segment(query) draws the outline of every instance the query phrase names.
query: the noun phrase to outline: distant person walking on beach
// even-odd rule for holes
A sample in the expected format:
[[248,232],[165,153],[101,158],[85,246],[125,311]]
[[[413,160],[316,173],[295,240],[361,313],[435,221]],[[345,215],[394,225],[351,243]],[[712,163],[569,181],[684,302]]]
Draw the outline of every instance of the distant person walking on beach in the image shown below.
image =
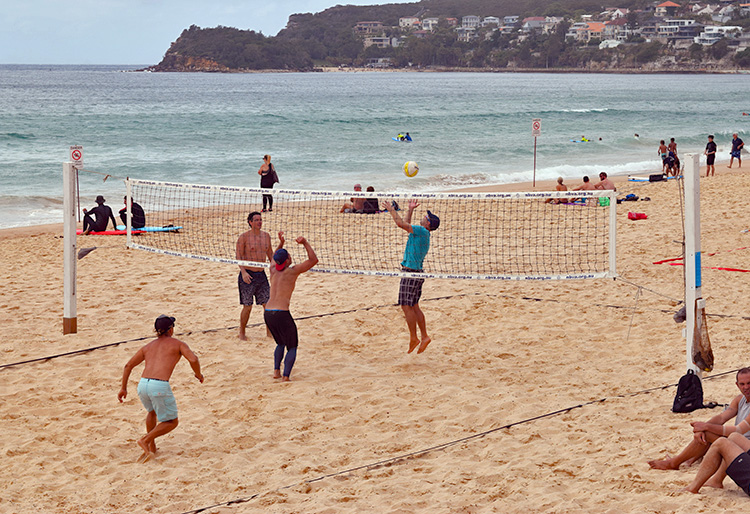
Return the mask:
[[[132,226],[133,229],[137,229],[145,227],[146,224],[145,219],[145,213],[143,209],[139,204],[134,201],[131,202]],[[119,215],[121,220],[123,224],[127,226],[127,195],[124,198],[125,207],[119,211]]]
[[[96,199],[97,206],[91,210],[83,209],[84,216],[83,221],[83,235],[87,235],[91,232],[100,232],[106,230],[110,220],[112,221],[113,229],[116,229],[117,224],[112,211],[110,207],[105,205],[105,200],[103,196],[99,195]],[[91,217],[92,213],[95,217],[95,219]]]
[[[247,341],[246,328],[251,312],[254,298],[256,304],[265,306],[270,296],[270,287],[265,271],[265,267],[240,266],[238,281],[240,303],[243,307],[241,313],[238,338]],[[236,259],[242,261],[265,262],[272,262],[274,253],[272,248],[270,234],[262,229],[262,214],[256,211],[249,214],[247,220],[250,229],[242,234],[238,239],[236,245]],[[279,232],[279,244],[277,249],[282,248],[284,243],[283,234]],[[270,332],[266,333],[270,338]]]
[[[265,322],[277,345],[274,354],[274,378],[282,378],[282,381],[289,381],[292,368],[296,360],[298,341],[298,333],[296,325],[290,313],[290,301],[299,275],[311,269],[319,261],[313,249],[306,239],[300,236],[296,239],[297,243],[303,245],[307,253],[307,259],[299,264],[292,266],[292,259],[287,250],[280,248],[274,253],[270,271],[270,298],[265,308],[264,315]],[[284,365],[283,375],[281,371],[281,365],[283,359]],[[286,349],[286,357],[283,356]]]
[[137,461],[146,463],[157,451],[155,439],[170,432],[178,426],[177,405],[169,384],[172,372],[181,357],[186,357],[197,379],[203,384],[204,378],[202,374],[198,357],[191,351],[187,344],[172,337],[174,330],[175,318],[163,315],[159,315],[154,324],[158,337],[140,349],[136,353],[127,363],[124,368],[118,399],[121,403],[127,396],[127,385],[130,374],[137,365],[145,360],[145,367],[137,389],[141,402],[148,413],[146,417],[146,426],[147,434],[136,442],[144,452]]
[[[423,216],[418,225],[411,225],[413,212],[420,204],[415,200],[410,200],[405,218],[401,218],[391,202],[383,202],[383,209],[389,212],[397,226],[408,232],[408,236],[403,259],[401,263],[402,271],[407,272],[419,273],[423,272],[423,262],[429,250],[431,233],[439,227],[440,223],[439,217],[429,211]],[[400,283],[398,303],[403,310],[409,331],[410,339],[408,353],[419,347],[417,353],[423,353],[431,341],[426,329],[426,322],[425,317],[419,306],[424,278],[418,278],[406,277],[401,279]],[[417,335],[417,326],[421,334],[421,339]]]
[[[258,173],[261,177],[260,186],[262,188],[272,189],[275,183],[279,182],[278,177],[276,173],[275,168],[271,162],[271,156],[267,154],[263,158],[264,163],[263,164],[258,171]],[[273,201],[273,195],[267,194],[263,194],[263,201],[262,212],[272,211]]]
[[704,154],[706,157],[706,164],[707,166],[706,177],[715,175],[715,166],[714,166],[717,147],[716,143],[714,141],[714,136],[709,134],[708,141]]
[[666,161],[668,154],[668,149],[666,145],[664,140],[660,140],[660,145],[658,149],[658,154],[662,160],[663,166],[663,174],[666,170]]
[[741,168],[741,152],[744,145],[743,140],[739,138],[737,133],[733,133],[732,147],[730,153],[730,162],[728,168],[732,168],[733,161],[736,158],[738,162],[738,168]]

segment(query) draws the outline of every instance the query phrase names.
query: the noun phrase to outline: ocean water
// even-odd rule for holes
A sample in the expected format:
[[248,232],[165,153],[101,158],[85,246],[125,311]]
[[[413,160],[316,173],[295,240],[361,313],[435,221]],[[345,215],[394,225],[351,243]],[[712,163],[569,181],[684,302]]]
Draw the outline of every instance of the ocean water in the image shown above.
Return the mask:
[[[84,169],[98,172],[80,174],[81,206],[92,206],[97,193],[106,196],[110,205],[118,208],[125,189],[121,177],[257,187],[262,155],[271,154],[281,182],[277,187],[349,191],[356,181],[383,191],[422,191],[527,181],[566,177],[569,183],[579,182],[582,175],[596,176],[598,172],[647,174],[662,169],[656,152],[660,139],[676,138],[680,154],[703,151],[708,133],[716,134],[720,159],[728,159],[732,132],[750,139],[750,100],[750,78],[746,75],[649,75],[461,73],[302,73],[237,74],[147,73],[120,66],[40,66],[0,65],[0,152],[3,157],[0,194],[0,228],[62,222],[62,163],[69,159],[70,145],[84,146]],[[531,133],[532,118],[542,119],[534,169],[534,139]],[[407,179],[401,168],[409,160],[419,163],[418,176]],[[404,144],[390,139],[400,131],[409,131],[414,142]],[[584,136],[592,141],[585,143],[570,142]]]

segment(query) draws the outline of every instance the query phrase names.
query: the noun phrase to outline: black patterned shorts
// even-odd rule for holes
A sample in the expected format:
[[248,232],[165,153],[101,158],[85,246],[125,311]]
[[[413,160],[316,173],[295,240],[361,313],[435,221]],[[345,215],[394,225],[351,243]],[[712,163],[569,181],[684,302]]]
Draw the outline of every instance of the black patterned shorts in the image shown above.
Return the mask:
[[[424,282],[423,278],[402,277],[400,283],[398,305],[402,305],[413,306],[419,302],[422,292],[422,287]],[[402,268],[403,271],[408,272],[421,272],[421,270],[414,270],[406,268]]]
[[238,278],[239,296],[241,305],[252,305],[254,296],[256,305],[263,305],[267,303],[270,297],[270,287],[265,271],[247,271],[251,278],[251,283],[248,284],[243,281],[241,271]]

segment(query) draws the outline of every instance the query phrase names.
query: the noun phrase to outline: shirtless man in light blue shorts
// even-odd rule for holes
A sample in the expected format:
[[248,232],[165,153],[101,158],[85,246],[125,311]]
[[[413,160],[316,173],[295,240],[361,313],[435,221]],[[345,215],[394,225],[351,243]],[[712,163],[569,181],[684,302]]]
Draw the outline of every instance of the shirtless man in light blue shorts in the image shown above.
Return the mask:
[[138,462],[145,462],[152,458],[156,452],[155,439],[173,430],[178,425],[177,406],[168,381],[180,357],[185,357],[193,370],[196,378],[202,383],[204,379],[198,358],[185,343],[173,338],[175,318],[161,315],[155,320],[155,327],[158,337],[142,348],[128,361],[124,368],[121,386],[117,399],[121,402],[127,397],[127,385],[129,377],[134,367],[145,360],[145,366],[137,391],[143,406],[147,410],[146,425],[147,434],[136,442],[144,453],[138,458]]

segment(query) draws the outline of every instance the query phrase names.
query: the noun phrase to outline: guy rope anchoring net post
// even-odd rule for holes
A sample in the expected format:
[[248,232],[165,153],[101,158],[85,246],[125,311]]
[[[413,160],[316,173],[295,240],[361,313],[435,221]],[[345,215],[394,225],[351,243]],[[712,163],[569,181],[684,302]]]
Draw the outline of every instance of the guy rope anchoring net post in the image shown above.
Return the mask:
[[74,163],[66,161],[63,165],[64,197],[63,205],[64,217],[64,292],[63,334],[77,333],[76,283],[76,215],[77,207],[75,198],[76,182],[76,169]]

